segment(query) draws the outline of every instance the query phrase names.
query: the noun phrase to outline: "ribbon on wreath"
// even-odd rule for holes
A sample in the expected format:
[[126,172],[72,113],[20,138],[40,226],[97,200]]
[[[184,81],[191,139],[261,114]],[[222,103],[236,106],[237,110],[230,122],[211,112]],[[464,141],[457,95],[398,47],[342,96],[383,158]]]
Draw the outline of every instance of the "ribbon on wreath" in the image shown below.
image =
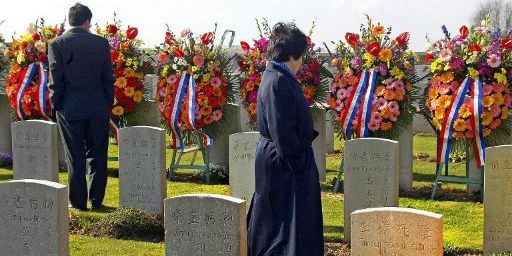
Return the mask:
[[[356,137],[368,137],[368,120],[371,114],[371,107],[373,100],[377,73],[373,70],[364,70],[359,74],[357,86],[348,98],[347,104],[349,107],[347,111],[342,114],[340,118],[341,122],[342,134],[345,140],[349,140],[353,123],[356,118],[359,122],[356,128]],[[360,108],[362,108],[359,117],[357,114]]]
[[474,137],[472,146],[474,150],[478,170],[485,164],[485,140],[483,136],[481,115],[482,113],[482,82],[480,78],[473,80],[467,76],[458,89],[456,94],[452,95],[452,102],[445,114],[441,129],[441,133],[439,137],[439,145],[437,155],[437,162],[439,165],[443,164],[448,165],[449,161],[449,156],[453,139],[454,122],[458,117],[460,109],[469,90],[471,92],[470,105],[471,119],[470,123],[473,129],[473,133]]
[[39,89],[38,94],[40,113],[43,119],[50,120],[49,113],[51,112],[47,110],[47,103],[48,79],[45,70],[43,62],[35,62],[37,63],[32,63],[26,68],[22,71],[21,76],[23,78],[18,85],[18,90],[16,94],[16,114],[19,120],[25,120],[26,116],[23,110],[22,106],[24,97],[26,92],[35,76],[38,75],[38,80],[37,85]]
[[173,140],[173,147],[183,149],[184,145],[179,125],[180,120],[181,108],[182,104],[185,100],[188,107],[188,121],[192,129],[193,130],[199,132],[203,138],[203,142],[206,147],[213,145],[213,139],[206,133],[196,127],[195,122],[195,111],[197,106],[196,99],[196,87],[197,85],[194,77],[186,72],[183,72],[182,76],[179,83],[176,95],[175,95],[173,107],[171,109],[170,125],[171,129],[171,133]]
[[119,140],[118,133],[119,135],[120,124],[120,120],[117,118],[111,116],[109,120],[109,126],[112,131],[113,132],[116,139],[117,142]]

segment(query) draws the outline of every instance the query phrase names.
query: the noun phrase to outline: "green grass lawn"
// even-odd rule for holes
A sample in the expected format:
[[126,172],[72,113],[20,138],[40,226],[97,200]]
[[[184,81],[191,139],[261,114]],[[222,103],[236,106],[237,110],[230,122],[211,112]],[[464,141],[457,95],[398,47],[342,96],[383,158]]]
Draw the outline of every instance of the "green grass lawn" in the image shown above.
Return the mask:
[[[410,198],[404,197],[400,198],[400,206],[413,208],[444,214],[444,239],[445,247],[467,250],[482,251],[483,235],[483,205],[477,202],[437,201],[428,200],[428,195],[423,198]],[[84,236],[70,235],[70,242],[71,255],[164,255],[164,243],[155,243]],[[324,235],[327,241],[341,241],[343,237],[343,194],[332,192],[332,181],[336,176],[340,166],[341,154],[337,153],[327,157],[327,181],[323,185],[322,197],[324,222]],[[167,191],[169,197],[190,193],[202,193],[229,194],[229,185],[208,185],[200,183],[172,181],[168,182]],[[427,159],[414,161],[414,189],[430,190],[434,179],[435,163]],[[73,212],[78,215],[100,217],[118,207],[119,197],[119,180],[113,175],[109,175],[108,186],[105,201],[106,210],[102,212]],[[414,154],[423,154],[435,158],[436,152],[436,142],[434,137],[418,135],[414,137]],[[12,170],[6,169],[0,169],[0,183],[12,179]],[[464,171],[464,164],[452,164],[450,170],[452,174],[462,175]],[[465,185],[457,184],[443,184],[443,189],[465,189]],[[60,180],[61,184],[67,184],[68,173],[60,173]],[[110,145],[110,156],[117,156],[117,145]],[[112,173],[118,169],[118,162],[108,162]],[[335,145],[336,150],[341,150],[344,143],[337,141]],[[172,151],[168,149],[167,156],[167,163],[171,161]],[[190,160],[190,156],[184,156],[184,160]]]

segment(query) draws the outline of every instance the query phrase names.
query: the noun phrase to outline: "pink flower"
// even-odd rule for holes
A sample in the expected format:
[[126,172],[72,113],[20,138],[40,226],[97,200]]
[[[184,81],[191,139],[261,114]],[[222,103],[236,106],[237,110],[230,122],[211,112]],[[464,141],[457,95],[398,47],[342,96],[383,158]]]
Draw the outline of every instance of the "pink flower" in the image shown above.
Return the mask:
[[451,85],[449,84],[443,84],[439,86],[439,92],[442,96],[443,95],[450,93],[451,89]]
[[374,131],[378,130],[380,126],[378,123],[370,122],[368,126],[369,130]]
[[390,101],[387,105],[387,106],[390,110],[392,112],[398,112],[399,110],[399,106],[397,102],[395,101]]
[[219,121],[222,117],[222,111],[220,110],[215,110],[213,113],[213,118],[215,121]]
[[492,121],[490,125],[491,129],[495,129],[499,127],[501,124],[501,119],[496,119]]
[[491,112],[491,113],[494,118],[498,117],[501,113],[501,109],[500,107],[495,105],[495,106],[492,107]]
[[171,76],[167,78],[167,83],[170,84],[175,84],[178,80],[178,78],[174,75]]
[[392,122],[396,122],[398,120],[398,116],[400,113],[398,110],[395,114],[394,112],[390,117],[390,119]]
[[164,112],[165,108],[165,106],[163,102],[159,103],[159,110],[162,114]]
[[450,61],[452,57],[452,51],[449,49],[447,49],[445,48],[441,50],[440,55],[441,60],[442,60],[446,62]]
[[505,105],[507,108],[511,107],[512,103],[512,96],[508,94],[506,96],[505,94],[504,101]]
[[434,100],[431,100],[430,104],[431,102],[431,110],[436,110],[438,106],[438,102],[435,98]]
[[473,131],[468,129],[465,134],[466,139],[467,138],[471,138],[474,137],[474,132]]
[[500,57],[495,54],[491,54],[487,60],[487,63],[490,67],[495,68],[499,67],[501,63],[501,61]]
[[257,90],[253,90],[253,92],[252,90],[249,96],[249,101],[252,103],[256,103],[257,101],[257,96],[258,92]]
[[486,97],[487,96],[491,94],[493,89],[492,85],[488,84],[487,84],[483,86],[483,93]]
[[493,88],[495,92],[500,93],[501,93],[505,90],[505,86],[502,84],[493,84]]
[[221,86],[222,83],[220,78],[218,77],[212,77],[210,81],[210,82],[213,87],[217,87]]
[[337,105],[335,108],[335,109],[337,112],[341,112],[344,107],[344,103],[343,102],[339,102],[337,101],[338,104]]
[[473,130],[473,125],[471,121],[471,119],[468,119],[466,122],[466,124],[467,130],[472,132]]
[[398,81],[394,81],[390,84],[389,88],[392,89],[396,89],[400,90],[404,88],[404,85],[402,81],[400,80],[396,80]]
[[198,67],[202,67],[204,63],[204,56],[200,54],[196,55],[193,58],[194,65]]
[[376,123],[378,124],[382,122],[382,116],[381,114],[377,112],[372,112],[370,118],[370,122]]
[[380,110],[387,105],[387,100],[386,100],[383,98],[378,98],[378,99],[374,101],[375,107],[379,110]]
[[198,110],[197,109],[194,113],[194,117],[196,120],[200,120],[202,117],[202,115],[200,111]]

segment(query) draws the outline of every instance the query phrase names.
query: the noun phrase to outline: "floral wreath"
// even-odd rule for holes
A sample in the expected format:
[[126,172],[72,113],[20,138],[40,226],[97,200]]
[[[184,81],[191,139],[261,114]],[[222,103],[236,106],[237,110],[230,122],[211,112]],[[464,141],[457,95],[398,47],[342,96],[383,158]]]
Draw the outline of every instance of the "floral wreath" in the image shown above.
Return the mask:
[[408,50],[409,36],[408,32],[401,33],[397,38],[391,38],[391,27],[387,28],[379,23],[375,25],[367,15],[367,26],[361,25],[361,34],[346,33],[345,38],[346,42],[340,41],[336,46],[336,50],[333,56],[332,65],[340,70],[335,76],[330,89],[329,105],[335,115],[335,126],[343,135],[346,140],[354,136],[359,137],[376,137],[392,139],[397,139],[404,128],[411,124],[413,116],[411,103],[415,93],[413,85],[417,79],[414,68],[417,57],[412,51]]
[[[261,23],[256,19],[257,26],[261,37],[257,40],[253,40],[252,48],[247,42],[241,41],[241,46],[243,50],[243,54],[237,56],[238,67],[241,72],[242,80],[240,87],[240,93],[243,107],[250,117],[249,124],[252,128],[256,128],[256,111],[258,89],[261,82],[261,78],[269,59],[267,51],[271,30],[266,19]],[[308,42],[306,51],[303,57],[304,64],[295,76],[301,86],[304,96],[310,106],[315,104],[324,102],[327,94],[328,86],[328,78],[332,77],[329,71],[322,65],[325,61],[320,56],[320,49],[315,47],[311,40],[311,36],[316,25],[314,20],[308,36]]]
[[49,43],[56,37],[64,32],[64,26],[63,22],[60,26],[45,26],[44,19],[40,18],[34,23],[30,24],[26,33],[17,38],[13,38],[13,42],[4,51],[4,55],[9,61],[10,70],[7,77],[5,90],[11,104],[18,120],[39,119],[51,120],[51,104],[49,99],[48,80],[48,73],[47,48]]
[[229,123],[224,121],[231,118],[234,114],[226,108],[227,104],[234,97],[233,85],[237,81],[229,64],[230,58],[223,49],[214,45],[217,26],[216,24],[214,31],[205,33],[199,37],[195,37],[190,29],[183,30],[178,38],[168,27],[165,36],[165,41],[159,49],[157,67],[159,78],[158,82],[156,99],[160,113],[164,120],[164,124],[172,134],[174,147],[183,147],[182,137],[190,131],[196,131],[203,134],[206,146],[211,145],[211,136],[226,129]]

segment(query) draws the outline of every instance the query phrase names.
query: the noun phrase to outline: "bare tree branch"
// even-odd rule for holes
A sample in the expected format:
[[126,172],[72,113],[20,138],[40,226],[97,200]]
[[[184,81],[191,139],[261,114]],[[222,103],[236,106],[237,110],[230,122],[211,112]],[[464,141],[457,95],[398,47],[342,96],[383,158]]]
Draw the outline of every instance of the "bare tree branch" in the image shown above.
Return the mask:
[[507,33],[512,26],[512,0],[487,0],[480,3],[476,10],[474,12],[469,21],[474,25],[479,26],[481,21],[485,19],[488,14],[490,18],[490,27],[494,30],[498,30],[503,33]]

